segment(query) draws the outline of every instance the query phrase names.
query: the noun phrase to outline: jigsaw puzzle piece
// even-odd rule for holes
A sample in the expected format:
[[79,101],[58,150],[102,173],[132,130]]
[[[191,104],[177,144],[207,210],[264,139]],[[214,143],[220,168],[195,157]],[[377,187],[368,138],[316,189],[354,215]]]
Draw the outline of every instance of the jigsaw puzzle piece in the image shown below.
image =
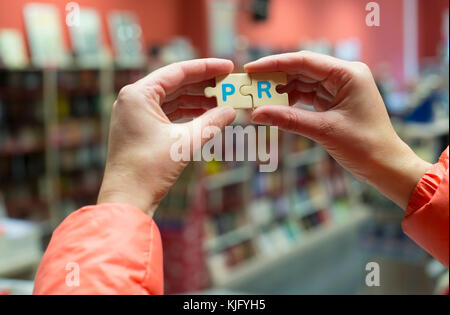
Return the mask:
[[205,88],[204,92],[206,97],[216,97],[218,106],[228,106],[232,107],[236,109],[248,109],[253,107],[253,102],[251,96],[245,96],[240,93],[241,86],[247,85],[251,85],[251,79],[249,75],[245,73],[235,73],[237,74],[232,74],[220,76],[216,77],[216,87],[209,87]]
[[289,101],[288,94],[286,93],[279,94],[276,90],[277,85],[283,85],[287,84],[287,77],[286,73],[282,72],[274,72],[272,73],[256,73],[250,74],[251,81],[252,81],[251,85],[246,85],[241,87],[240,91],[242,95],[251,95],[253,100],[254,107],[257,107],[267,105],[289,105]]

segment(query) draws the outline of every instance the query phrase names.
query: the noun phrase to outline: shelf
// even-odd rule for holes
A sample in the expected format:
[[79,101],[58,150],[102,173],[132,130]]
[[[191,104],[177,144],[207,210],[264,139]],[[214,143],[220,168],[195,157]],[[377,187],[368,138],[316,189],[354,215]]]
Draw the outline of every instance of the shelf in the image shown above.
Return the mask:
[[395,130],[399,133],[400,137],[407,139],[430,139],[444,135],[448,135],[449,131],[449,118],[439,119],[431,123],[400,123],[394,124]]
[[37,267],[42,257],[42,253],[40,247],[40,230],[36,224],[21,220],[0,219],[0,224],[5,232],[0,237],[0,276],[11,276]]
[[295,153],[290,153],[284,158],[286,163],[289,167],[298,167],[314,163],[321,161],[325,156],[326,158],[326,153],[324,149],[318,145],[317,145],[309,149]]
[[35,146],[27,146],[29,147],[21,146],[17,146],[5,148],[0,149],[0,157],[8,157],[25,155],[29,155],[34,154],[43,153],[45,149],[43,145],[37,145]]
[[250,239],[255,235],[255,227],[248,225],[244,226],[218,236],[206,241],[205,245],[206,251],[220,251],[238,244]]
[[47,207],[48,205],[46,201],[37,197],[35,198],[30,198],[18,200],[10,201],[6,202],[6,205],[5,205],[9,212],[14,213],[20,212],[23,211],[29,211],[31,208],[35,213],[37,209],[42,209]]
[[[29,99],[33,101],[33,108],[41,119],[39,126],[42,130],[42,143],[38,142],[31,145],[26,145],[16,142],[0,149],[0,159],[8,159],[17,155],[26,156],[33,154],[42,154],[45,172],[42,177],[36,179],[36,184],[42,186],[43,197],[42,203],[36,203],[31,200],[15,200],[7,205],[8,213],[14,217],[32,217],[33,209],[37,207],[49,213],[43,216],[52,220],[52,226],[56,226],[62,219],[59,206],[63,197],[67,203],[72,199],[90,199],[98,193],[99,185],[84,187],[79,187],[64,194],[60,192],[61,175],[65,175],[60,168],[62,155],[76,150],[90,147],[101,148],[102,156],[108,133],[109,119],[109,109],[113,102],[111,98],[114,93],[114,80],[120,77],[124,85],[130,83],[131,78],[119,76],[120,73],[113,73],[114,68],[101,66],[95,69],[86,69],[73,66],[68,67],[41,69],[29,68],[13,70],[7,69],[0,69],[5,75],[18,74],[30,75],[34,80],[32,85],[23,80],[11,80],[15,83],[4,87],[0,87],[0,98],[7,99],[6,106],[15,106],[18,101],[22,107],[20,111],[26,111],[28,107],[23,107],[21,103]],[[87,115],[70,111],[64,117],[67,110],[60,111],[61,104],[58,100],[61,94],[67,94],[68,99],[78,95],[84,95],[89,103]],[[78,104],[69,101],[68,105],[71,109]],[[75,133],[80,133],[79,137],[74,137]],[[96,96],[95,100],[87,96]],[[12,199],[7,195],[6,200]]]
[[326,225],[310,232],[300,239],[298,244],[292,247],[289,251],[284,254],[271,256],[257,256],[239,266],[229,270],[226,274],[215,280],[214,288],[230,289],[237,288],[239,284],[247,282],[252,278],[259,275],[270,272],[275,269],[284,262],[298,256],[299,253],[309,248],[318,246],[322,243],[334,238],[338,235],[358,226],[370,217],[370,213],[364,206],[360,206],[356,212],[351,214],[345,222],[338,222]]
[[32,295],[34,285],[34,281],[20,280],[4,279],[0,279],[0,296],[2,291],[6,292],[7,294],[16,295]]
[[71,191],[64,193],[61,194],[61,198],[64,199],[69,199],[76,200],[86,198],[92,198],[97,196],[101,185],[101,182],[99,182],[94,185],[84,186],[79,186],[75,188],[71,189]]
[[[259,229],[265,227],[267,224],[257,226],[249,224],[218,236],[206,241],[205,245],[205,249],[208,251],[217,252],[241,243],[254,237]],[[317,198],[314,200],[310,200],[302,202],[295,207],[301,209],[301,211],[290,212],[285,216],[279,219],[288,219],[297,220],[312,214],[320,210],[313,205],[316,204],[321,204],[326,202],[326,198],[322,196],[321,198]]]
[[60,150],[72,150],[84,147],[97,146],[103,145],[103,141],[99,137],[91,139],[68,142],[64,142],[64,141],[57,143],[52,144],[52,148]]
[[327,198],[325,196],[321,196],[316,198],[312,200],[303,201],[295,205],[296,208],[302,210],[298,211],[298,210],[288,213],[287,218],[296,219],[300,219],[307,216],[312,214],[318,211],[320,207],[319,208],[314,205],[323,205],[323,207],[325,207],[329,206],[328,202],[329,202]]
[[212,175],[207,176],[204,180],[205,187],[209,190],[212,190],[227,186],[236,184],[247,181],[251,179],[252,172],[251,167],[247,166],[242,166],[244,167],[239,167],[234,169],[225,171]]
[[10,256],[6,259],[2,258],[3,261],[0,264],[0,276],[8,276],[18,274],[28,270],[32,270],[38,266],[42,258],[42,254],[36,251],[34,252],[23,252],[14,256]]

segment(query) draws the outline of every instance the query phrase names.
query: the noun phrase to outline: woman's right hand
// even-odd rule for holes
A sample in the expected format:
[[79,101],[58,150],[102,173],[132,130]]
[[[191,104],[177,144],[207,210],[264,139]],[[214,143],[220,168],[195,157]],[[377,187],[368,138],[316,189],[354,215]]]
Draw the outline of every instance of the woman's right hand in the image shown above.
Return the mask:
[[[213,136],[213,132],[206,132],[208,128],[216,127],[210,130],[222,130],[235,119],[235,111],[230,107],[217,107],[215,99],[203,97],[204,88],[213,84],[215,76],[231,73],[233,69],[233,63],[228,60],[209,58],[179,62],[160,68],[140,80],[121,89],[117,99],[112,108],[108,142],[108,150],[105,171],[98,199],[98,204],[114,203],[131,205],[152,215],[160,202],[174,183],[194,153]],[[185,140],[187,149],[187,159],[173,159],[171,153],[179,142],[180,135],[185,136],[180,139]],[[183,118],[195,118],[190,121],[182,123],[172,123]],[[194,130],[196,125],[201,128],[199,134]]]
[[288,73],[289,83],[279,91],[289,93],[290,104],[299,103],[314,106],[315,112],[291,106],[268,106],[257,108],[252,114],[252,120],[256,123],[275,125],[283,129],[303,135],[319,143],[345,168],[357,178],[374,186],[401,207],[405,209],[416,184],[431,165],[418,157],[398,136],[392,126],[383,101],[369,69],[364,63],[343,61],[333,57],[305,51],[269,56],[245,65],[245,71],[249,73],[282,71]]

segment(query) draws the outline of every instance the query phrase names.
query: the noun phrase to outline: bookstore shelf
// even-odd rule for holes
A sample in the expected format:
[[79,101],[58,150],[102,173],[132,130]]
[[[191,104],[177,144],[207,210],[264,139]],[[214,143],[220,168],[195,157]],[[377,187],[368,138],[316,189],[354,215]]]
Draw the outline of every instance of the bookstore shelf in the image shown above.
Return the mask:
[[33,281],[25,280],[0,279],[0,287],[4,288],[8,288],[9,289],[0,290],[0,295],[7,295],[11,294],[16,295],[31,295],[33,291],[34,283]]
[[244,166],[224,171],[217,174],[207,176],[205,179],[205,186],[208,190],[212,190],[220,188],[229,185],[231,185],[250,180],[252,174],[251,167],[247,166]]
[[0,277],[4,276],[9,277],[12,275],[16,275],[26,271],[32,271],[36,270],[42,258],[42,253],[36,251],[34,252],[22,252],[17,254],[11,255],[4,259],[3,258],[0,267]]
[[422,140],[431,139],[449,134],[449,122],[448,118],[439,118],[434,121],[430,123],[396,123],[395,127],[397,131],[402,138],[409,139],[424,139]]
[[302,151],[288,154],[285,158],[287,164],[291,167],[297,167],[317,162],[326,157],[326,153],[324,149],[323,148],[319,146],[315,146],[315,147]]
[[38,225],[34,223],[24,222],[18,220],[8,219],[0,219],[0,222],[12,237],[8,238],[0,238],[0,251],[5,254],[0,261],[0,277],[5,276],[16,275],[24,272],[37,270],[36,269],[42,257],[40,233],[40,229]]
[[309,248],[321,246],[322,243],[329,241],[342,233],[358,227],[370,218],[370,212],[365,206],[361,206],[354,210],[350,219],[342,222],[327,224],[303,235],[296,245],[289,249],[279,255],[256,257],[227,273],[221,275],[215,279],[215,288],[222,289],[234,290],[244,283],[257,276],[262,276],[266,273],[275,272],[280,264],[281,266],[286,260],[290,260],[294,257],[297,259],[301,258],[300,254]]
[[[109,121],[109,113],[116,94],[116,81],[120,80],[119,85],[133,82],[127,76],[127,72],[138,73],[136,69],[117,69],[110,67],[91,69],[69,67],[41,69],[34,68],[20,69],[0,69],[0,76],[4,86],[0,91],[0,104],[8,116],[8,123],[2,127],[7,137],[1,139],[0,157],[5,166],[12,164],[28,163],[34,170],[41,162],[43,173],[35,176],[19,173],[12,173],[14,183],[4,191],[5,205],[11,217],[23,219],[33,219],[43,223],[51,222],[51,226],[55,227],[68,214],[82,205],[95,203],[103,170]],[[34,133],[42,137],[31,136],[29,121],[33,122]],[[145,73],[147,69],[140,69],[140,73]],[[97,181],[91,181],[95,176]],[[34,210],[39,209],[38,215]],[[24,185],[29,188],[23,190]]]
[[[266,227],[268,224],[263,224],[257,225],[249,224],[211,239],[210,239],[205,242],[205,247],[207,251],[215,252],[220,251],[238,244],[250,239],[257,235],[258,231]],[[297,209],[301,209],[298,211],[294,211],[286,215],[284,218],[290,220],[297,220],[312,214],[318,210],[312,204],[322,204],[326,203],[326,197],[321,196],[312,202],[310,201],[304,201],[294,206]]]

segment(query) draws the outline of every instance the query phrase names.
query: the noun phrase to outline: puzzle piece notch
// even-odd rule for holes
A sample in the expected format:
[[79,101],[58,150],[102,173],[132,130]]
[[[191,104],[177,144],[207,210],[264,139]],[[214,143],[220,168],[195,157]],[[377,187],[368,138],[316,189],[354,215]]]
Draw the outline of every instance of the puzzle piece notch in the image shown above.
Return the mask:
[[271,73],[256,73],[250,74],[251,84],[242,86],[240,88],[240,93],[243,95],[251,95],[253,102],[253,107],[258,107],[268,105],[289,105],[289,98],[287,93],[283,93],[281,94],[277,92],[276,87],[279,85],[283,85],[287,84],[287,77],[286,73],[282,72],[275,72]]
[[219,76],[215,78],[216,83],[216,87],[209,87],[205,88],[204,93],[206,97],[216,97],[218,106],[228,106],[232,107],[236,109],[248,109],[253,108],[253,101],[251,96],[245,96],[240,93],[240,89],[242,86],[251,85],[251,79],[249,75],[245,73],[235,73],[231,74]]

